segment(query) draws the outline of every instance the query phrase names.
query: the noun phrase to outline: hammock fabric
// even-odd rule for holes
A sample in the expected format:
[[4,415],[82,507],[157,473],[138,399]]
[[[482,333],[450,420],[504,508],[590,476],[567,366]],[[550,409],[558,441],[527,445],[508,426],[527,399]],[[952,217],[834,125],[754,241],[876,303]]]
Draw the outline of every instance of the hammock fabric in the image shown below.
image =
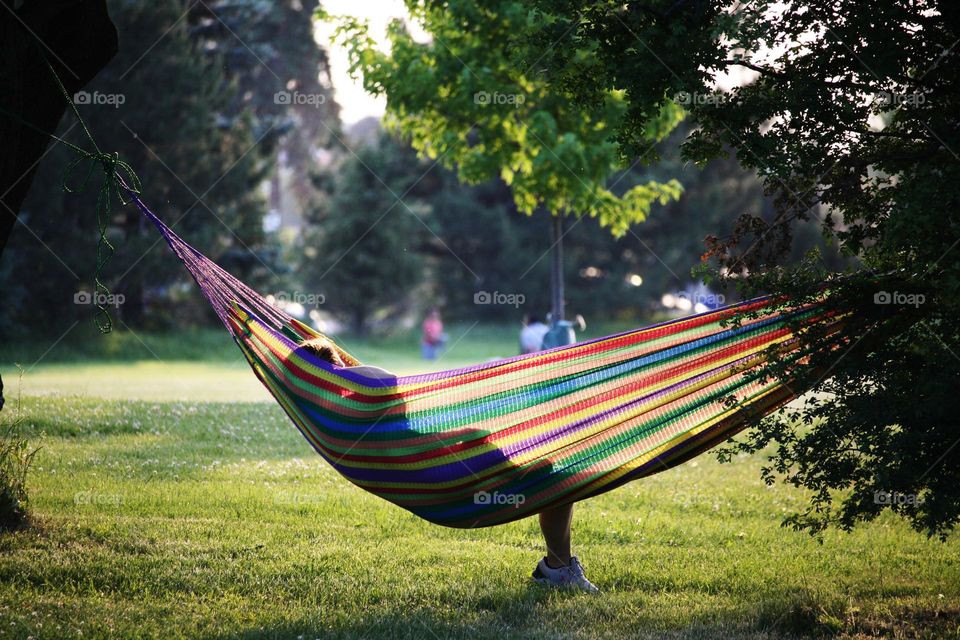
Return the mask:
[[[624,333],[537,353],[443,372],[409,376],[374,377],[326,362],[300,344],[321,335],[279,310],[182,240],[133,194],[137,206],[154,223],[192,275],[260,379],[316,451],[349,481],[436,524],[465,528],[497,525],[609,491],[627,482],[673,467],[721,442],[798,395],[785,382],[766,378],[760,368],[772,356],[802,359],[799,331],[836,332],[841,320],[819,303],[777,313],[774,300],[765,298]],[[738,326],[728,323],[737,313],[761,312]],[[343,351],[338,352],[346,364],[360,364]]]

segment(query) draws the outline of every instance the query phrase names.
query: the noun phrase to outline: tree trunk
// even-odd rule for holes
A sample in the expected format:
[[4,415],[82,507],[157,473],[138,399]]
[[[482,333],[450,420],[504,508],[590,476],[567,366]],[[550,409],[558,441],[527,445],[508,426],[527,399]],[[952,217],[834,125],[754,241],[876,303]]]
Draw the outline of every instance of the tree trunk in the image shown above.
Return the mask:
[[25,3],[17,9],[11,0],[0,0],[0,66],[0,106],[10,113],[0,113],[0,140],[4,141],[4,152],[0,157],[0,256],[12,230],[41,158],[51,139],[41,131],[53,134],[66,106],[66,101],[44,61],[49,61],[69,94],[75,93],[94,77],[116,53],[118,44],[116,29],[108,16],[105,0],[67,0]]
[[551,311],[553,324],[565,319],[564,286],[563,257],[563,217],[556,214],[551,221]]
[[[66,0],[18,3],[13,0],[0,0],[0,97],[0,107],[10,113],[0,113],[0,136],[5,150],[0,156],[0,257],[12,231],[40,160],[50,141],[42,132],[53,133],[66,107],[66,101],[52,77],[44,59],[49,61],[69,94],[76,92],[94,77],[117,52],[118,40],[116,29],[109,17],[105,0]],[[3,385],[0,379],[0,410],[3,406]],[[36,131],[23,121],[41,129]]]

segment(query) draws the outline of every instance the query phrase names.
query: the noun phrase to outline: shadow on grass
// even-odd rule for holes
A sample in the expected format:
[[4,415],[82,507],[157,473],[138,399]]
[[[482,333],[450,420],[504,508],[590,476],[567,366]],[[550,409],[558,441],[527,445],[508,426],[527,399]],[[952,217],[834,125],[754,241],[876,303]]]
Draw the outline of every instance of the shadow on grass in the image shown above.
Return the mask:
[[240,631],[206,636],[210,640],[250,640],[266,638],[301,640],[316,638],[389,638],[393,640],[504,638],[646,638],[685,640],[713,640],[718,638],[740,640],[791,640],[805,638],[872,638],[876,637],[937,639],[957,636],[960,608],[937,610],[926,608],[897,610],[878,615],[860,615],[857,610],[843,612],[804,597],[767,600],[734,613],[687,617],[681,612],[665,618],[653,610],[623,606],[614,594],[594,596],[569,593],[550,593],[542,587],[533,587],[513,598],[480,598],[472,603],[462,603],[462,619],[442,614],[426,606],[373,613],[358,621],[328,621],[322,613],[300,620],[285,620]]
[[[762,604],[758,616],[759,626],[794,637],[831,638],[874,638],[879,637],[902,638],[924,638],[937,639],[960,636],[960,606],[951,604],[941,607],[920,606],[909,607],[902,604],[866,611],[847,600],[821,601],[812,594],[801,592],[795,592],[787,595],[784,600],[771,600]],[[850,594],[855,600],[857,594]]]
[[[333,563],[303,555],[293,564],[277,567],[265,544],[247,545],[246,538],[227,548],[178,555],[180,564],[171,570],[169,557],[163,560],[164,571],[154,578],[160,564],[150,561],[135,568],[91,565],[95,571],[64,565],[60,573],[23,571],[28,565],[11,565],[0,582],[14,580],[39,592],[53,585],[85,584],[91,591],[83,599],[100,608],[102,595],[126,602],[113,610],[118,615],[129,607],[122,594],[150,601],[152,593],[163,595],[155,620],[161,625],[184,625],[176,635],[222,640],[265,638],[308,640],[315,638],[606,638],[745,639],[844,638],[955,638],[960,620],[960,606],[948,600],[919,602],[917,589],[876,590],[871,586],[841,593],[759,582],[732,590],[704,584],[649,589],[639,585],[658,584],[657,569],[647,569],[639,583],[595,595],[552,590],[528,583],[519,571],[505,584],[501,576],[488,581],[467,563],[462,569],[439,573],[442,581],[463,571],[463,583],[436,589],[436,573],[410,559],[393,557],[387,565],[370,564],[367,571],[351,572],[362,559],[345,563],[335,548],[326,550]],[[87,534],[74,526],[69,540],[58,541],[58,548],[74,552],[112,534],[104,529]],[[196,569],[209,567],[227,552],[238,565],[216,579],[204,578]],[[132,558],[150,552],[153,542],[136,539],[122,550]],[[455,548],[444,554],[429,552],[418,557],[435,565],[457,557]],[[245,568],[249,558],[260,555],[270,570]],[[14,546],[15,536],[0,536],[0,554]],[[30,544],[38,550],[49,545],[41,540]],[[104,546],[104,553],[116,553],[115,547]]]
[[423,603],[411,602],[410,606],[401,610],[393,606],[389,609],[371,613],[358,620],[330,620],[320,608],[316,615],[299,620],[283,620],[271,625],[258,626],[236,632],[229,632],[208,636],[209,640],[251,640],[265,638],[289,639],[336,638],[387,638],[401,640],[480,638],[530,638],[575,637],[583,633],[582,622],[574,619],[551,619],[550,610],[557,606],[574,606],[589,602],[596,597],[583,593],[558,591],[529,583],[516,591],[482,594],[454,603]]

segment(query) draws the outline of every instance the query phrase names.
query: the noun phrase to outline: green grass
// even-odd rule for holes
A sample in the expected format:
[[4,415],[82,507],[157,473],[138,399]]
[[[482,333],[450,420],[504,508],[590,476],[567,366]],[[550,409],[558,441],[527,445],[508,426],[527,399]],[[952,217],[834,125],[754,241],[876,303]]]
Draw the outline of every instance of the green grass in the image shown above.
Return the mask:
[[[801,504],[805,496],[789,487],[765,487],[758,478],[759,456],[719,465],[710,455],[577,506],[574,543],[591,579],[605,591],[599,596],[551,592],[529,586],[527,578],[542,550],[534,519],[491,529],[461,531],[436,527],[350,485],[315,455],[277,407],[263,398],[242,362],[208,345],[204,361],[175,341],[141,336],[164,361],[119,357],[99,363],[84,362],[78,353],[44,357],[23,378],[23,418],[28,437],[43,446],[29,478],[34,524],[30,529],[0,535],[0,638],[316,638],[553,637],[788,638],[817,636],[960,637],[960,543],[930,541],[889,516],[849,534],[829,532],[822,543],[779,526],[784,515]],[[514,334],[477,326],[437,368],[510,353]],[[419,368],[415,344],[392,338],[346,343],[364,357],[399,370]],[[9,397],[17,392],[8,354],[2,358]]]
[[[123,331],[102,335],[90,323],[75,325],[65,336],[0,344],[0,372],[10,389],[16,390],[19,377],[18,364],[23,368],[25,389],[32,395],[90,395],[119,400],[132,398],[159,401],[177,400],[196,401],[269,400],[269,396],[253,375],[236,346],[225,331],[215,329],[191,330],[176,334],[157,334]],[[383,366],[400,375],[456,368],[517,354],[519,326],[471,324],[448,325],[448,350],[438,359],[429,363],[421,359],[417,331],[411,330],[388,335],[361,338],[349,335],[335,338],[341,345],[365,363]],[[586,340],[629,328],[623,325],[603,324],[590,327],[581,337]]]
[[[71,395],[94,396],[119,400],[132,398],[157,401],[267,401],[271,398],[252,374],[246,362],[226,332],[221,330],[193,330],[174,335],[119,332],[99,336],[91,326],[77,326],[58,342],[52,338],[31,343],[24,341],[0,347],[0,372],[10,389],[16,390],[19,378],[18,363],[24,370],[23,382],[30,395]],[[339,342],[363,361],[388,367],[399,374],[405,374],[465,366],[489,359],[513,355],[517,349],[514,327],[455,325],[449,329],[451,347],[439,360],[427,363],[421,359],[416,335],[411,332],[372,338],[342,337]]]

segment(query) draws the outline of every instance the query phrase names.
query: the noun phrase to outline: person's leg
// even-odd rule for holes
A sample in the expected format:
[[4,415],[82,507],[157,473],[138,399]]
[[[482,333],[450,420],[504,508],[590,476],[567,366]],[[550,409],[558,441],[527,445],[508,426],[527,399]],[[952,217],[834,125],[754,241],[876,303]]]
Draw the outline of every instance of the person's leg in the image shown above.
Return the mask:
[[573,503],[539,513],[539,520],[540,525],[547,549],[547,566],[554,568],[569,565],[571,560],[571,529],[573,510]]
[[597,593],[599,589],[586,578],[582,565],[576,557],[571,555],[571,530],[573,505],[569,504],[539,513],[539,521],[547,548],[547,555],[537,565],[532,575],[532,580],[537,583],[553,587],[574,588],[591,593]]

